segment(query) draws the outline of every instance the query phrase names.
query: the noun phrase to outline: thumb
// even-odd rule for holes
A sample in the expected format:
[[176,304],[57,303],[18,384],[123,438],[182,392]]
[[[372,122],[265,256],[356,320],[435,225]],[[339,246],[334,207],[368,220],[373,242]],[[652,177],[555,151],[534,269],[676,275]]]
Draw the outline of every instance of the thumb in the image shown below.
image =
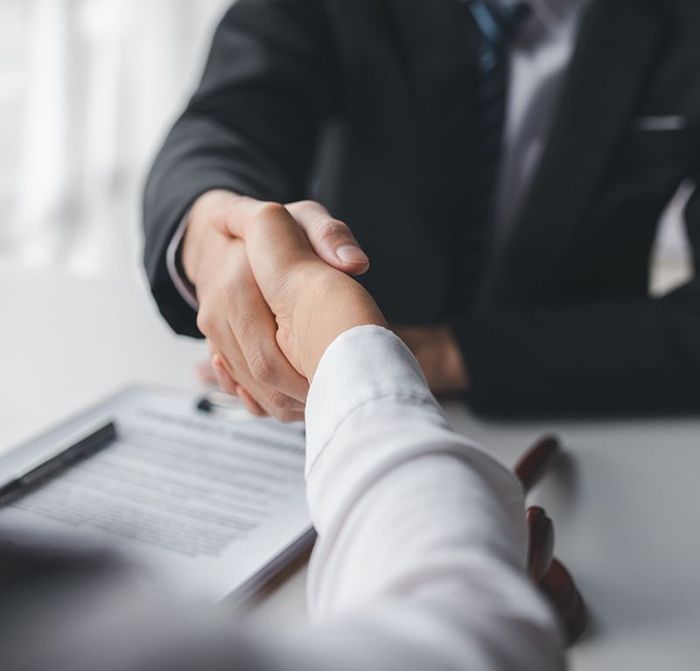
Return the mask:
[[319,203],[312,201],[300,201],[286,206],[286,208],[305,232],[310,244],[314,251],[320,258],[333,267],[351,275],[359,275],[365,273],[369,268],[369,259],[346,224],[332,217],[326,209]]

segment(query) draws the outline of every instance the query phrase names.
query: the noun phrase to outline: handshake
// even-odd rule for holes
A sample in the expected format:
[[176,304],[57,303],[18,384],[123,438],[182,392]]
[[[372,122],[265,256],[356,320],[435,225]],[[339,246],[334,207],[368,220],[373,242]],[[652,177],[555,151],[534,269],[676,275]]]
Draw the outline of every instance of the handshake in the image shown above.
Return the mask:
[[[362,324],[386,325],[384,317],[370,294],[351,277],[366,272],[370,263],[346,225],[332,218],[322,205],[308,200],[288,205],[264,202],[221,190],[212,190],[199,197],[191,208],[182,249],[182,262],[186,274],[196,289],[199,306],[196,325],[208,340],[216,382],[223,391],[238,396],[253,415],[271,415],[283,421],[302,420],[308,385],[326,348],[344,331]],[[435,391],[453,391],[466,387],[466,377],[459,352],[448,326],[395,329],[415,353]]]

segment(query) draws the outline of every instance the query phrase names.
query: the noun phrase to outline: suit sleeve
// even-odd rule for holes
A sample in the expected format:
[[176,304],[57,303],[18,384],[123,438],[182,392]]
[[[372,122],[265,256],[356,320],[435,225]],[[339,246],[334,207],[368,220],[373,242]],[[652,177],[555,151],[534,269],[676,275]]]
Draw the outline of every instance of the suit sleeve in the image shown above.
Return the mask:
[[305,195],[319,131],[325,118],[332,114],[338,98],[332,74],[334,58],[328,37],[325,13],[319,0],[239,0],[225,15],[215,33],[207,63],[199,86],[182,115],[171,130],[154,163],[145,188],[143,217],[145,236],[144,262],[152,291],[161,312],[176,332],[199,337],[194,310],[184,300],[173,284],[166,267],[166,250],[175,231],[192,202],[205,191],[215,188],[225,188],[257,198],[285,202],[302,199]]
[[[476,411],[496,415],[585,415],[671,413],[697,413],[700,408],[700,279],[696,274],[689,282],[663,297],[575,306],[547,307],[505,307],[487,310],[455,321],[454,326],[463,351],[471,382],[470,401]],[[696,269],[700,260],[700,192],[696,190],[686,207],[686,221]]]

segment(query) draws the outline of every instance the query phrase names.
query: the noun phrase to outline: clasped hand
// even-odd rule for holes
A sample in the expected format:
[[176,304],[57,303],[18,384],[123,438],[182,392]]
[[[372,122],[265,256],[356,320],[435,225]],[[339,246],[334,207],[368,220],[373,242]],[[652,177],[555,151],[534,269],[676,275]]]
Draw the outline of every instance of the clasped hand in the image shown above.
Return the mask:
[[[199,197],[190,212],[182,254],[184,270],[196,288],[199,305],[197,325],[209,342],[215,379],[222,391],[239,396],[253,415],[271,415],[283,421],[302,420],[309,382],[325,349],[341,332],[360,324],[385,324],[384,317],[371,296],[351,277],[367,271],[370,262],[345,224],[332,218],[325,208],[316,202],[306,201],[285,205],[259,201],[222,190],[213,190]],[[450,330],[445,327],[396,329],[417,356],[434,391],[450,391],[467,385],[460,356]]]
[[239,396],[251,412],[258,415],[269,414],[285,421],[302,419],[308,385],[321,355],[337,335],[359,324],[384,324],[384,319],[372,297],[349,275],[367,270],[368,260],[345,225],[332,219],[321,205],[310,201],[287,206],[259,201],[223,191],[211,191],[197,200],[191,211],[183,251],[183,265],[188,276],[196,288],[199,305],[197,326],[208,339],[217,382],[223,390]]

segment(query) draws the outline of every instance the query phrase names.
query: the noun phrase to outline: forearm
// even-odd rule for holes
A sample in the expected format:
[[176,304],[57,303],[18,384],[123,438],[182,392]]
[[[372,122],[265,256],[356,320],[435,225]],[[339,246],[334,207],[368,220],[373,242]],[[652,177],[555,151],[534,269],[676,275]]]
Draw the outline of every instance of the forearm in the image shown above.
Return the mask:
[[700,370],[700,311],[697,290],[691,285],[664,299],[612,302],[580,306],[503,308],[455,321],[454,325],[470,375],[470,399],[475,409],[486,413],[507,415],[560,414],[569,415],[699,411],[700,401],[696,393]]
[[[319,534],[309,577],[309,599],[312,615],[318,623],[348,618],[371,624],[374,634],[366,644],[381,645],[384,659],[391,650],[393,668],[417,668],[427,660],[431,668],[518,668],[558,669],[562,661],[556,625],[524,574],[525,540],[523,492],[513,476],[449,428],[411,356],[397,339],[371,327],[345,333],[326,352],[312,384],[307,405],[308,493],[311,516]],[[362,357],[351,355],[361,349]]]

